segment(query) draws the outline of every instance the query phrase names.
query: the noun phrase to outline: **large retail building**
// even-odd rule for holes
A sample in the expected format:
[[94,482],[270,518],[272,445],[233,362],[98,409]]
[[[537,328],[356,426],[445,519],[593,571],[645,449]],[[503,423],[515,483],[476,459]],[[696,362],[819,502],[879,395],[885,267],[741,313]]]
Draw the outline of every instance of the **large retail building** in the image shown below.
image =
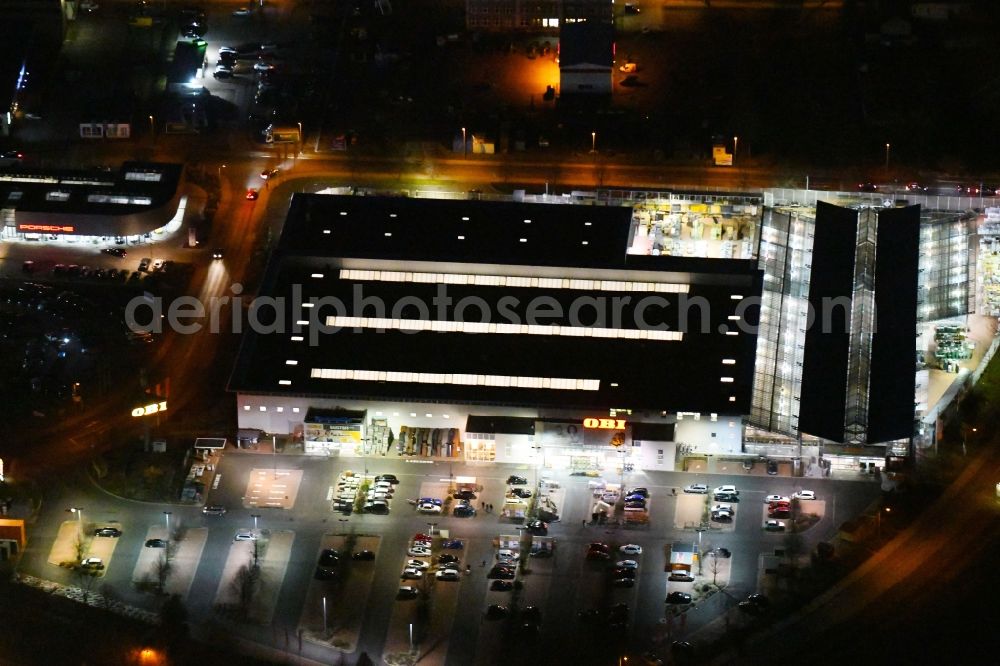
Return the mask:
[[754,259],[719,259],[628,253],[638,234],[633,208],[296,194],[250,319],[230,386],[237,394],[240,428],[300,436],[307,453],[451,457],[474,461],[534,461],[546,466],[581,470],[626,464],[645,469],[673,470],[678,446],[694,444],[711,453],[740,453],[744,417],[750,410],[761,274]]

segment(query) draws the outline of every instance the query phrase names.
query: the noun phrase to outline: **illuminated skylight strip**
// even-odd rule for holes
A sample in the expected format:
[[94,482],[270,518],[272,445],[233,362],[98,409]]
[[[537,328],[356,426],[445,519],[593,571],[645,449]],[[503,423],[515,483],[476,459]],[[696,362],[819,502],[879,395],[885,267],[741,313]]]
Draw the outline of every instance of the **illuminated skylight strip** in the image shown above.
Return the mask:
[[690,288],[688,284],[563,278],[557,278],[441,273],[431,273],[350,269],[341,269],[339,275],[342,280],[378,282],[403,282],[476,286],[518,287],[599,291],[673,293],[688,293]]
[[627,329],[614,329],[594,327],[467,322],[433,320],[399,319],[340,316],[327,316],[325,326],[345,329],[352,328],[425,332],[557,336],[667,341],[683,341],[683,333],[676,331]]
[[317,368],[312,368],[310,378],[342,380],[411,383],[442,384],[512,388],[596,391],[600,389],[600,380],[594,379],[559,378],[497,375],[467,374],[417,373],[413,372]]

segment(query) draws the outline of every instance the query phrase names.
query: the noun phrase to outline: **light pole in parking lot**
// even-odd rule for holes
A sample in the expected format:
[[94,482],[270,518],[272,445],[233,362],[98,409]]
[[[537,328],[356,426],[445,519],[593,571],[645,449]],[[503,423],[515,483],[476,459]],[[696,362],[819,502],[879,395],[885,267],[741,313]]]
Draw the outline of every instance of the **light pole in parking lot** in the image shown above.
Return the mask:
[[732,160],[733,162],[734,167],[735,165],[738,149],[738,143],[739,137],[734,135],[733,139],[734,143],[733,158]]
[[79,535],[82,539],[83,534],[82,515],[83,507],[71,507],[66,510],[71,513],[75,514],[78,520],[78,529]]
[[596,131],[592,131],[591,133],[592,143],[592,147],[590,153],[592,154],[596,154]]
[[887,173],[890,165],[890,157],[891,145],[887,142],[885,145],[885,167]]
[[258,519],[260,518],[260,514],[251,514],[251,518],[253,519],[254,523],[254,531],[256,532],[258,528]]
[[[881,507],[877,514],[877,540],[881,540],[881,518],[883,509]],[[891,513],[891,507],[884,507],[884,511],[887,513]]]
[[462,133],[463,149],[463,159],[467,159],[467,140],[466,127],[461,128]]
[[323,596],[322,601],[323,616],[324,628],[324,639],[327,635],[328,631],[327,608],[327,600],[326,596]]
[[155,128],[155,120],[153,115],[149,115],[150,131],[152,140],[155,142],[156,137]]
[[226,164],[221,164],[218,168],[218,179],[221,189],[222,175],[222,169],[228,168]]
[[172,512],[168,511],[162,511],[165,516],[166,523],[167,541],[170,541],[170,517]]

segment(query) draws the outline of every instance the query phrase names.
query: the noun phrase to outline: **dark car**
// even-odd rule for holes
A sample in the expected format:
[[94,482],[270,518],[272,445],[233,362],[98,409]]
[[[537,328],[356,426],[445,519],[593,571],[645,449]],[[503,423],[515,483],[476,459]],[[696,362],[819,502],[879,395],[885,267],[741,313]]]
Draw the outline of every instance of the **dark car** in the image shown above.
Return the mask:
[[437,557],[438,564],[458,564],[460,560],[457,556],[449,554],[442,554]]
[[548,548],[538,548],[530,551],[530,556],[540,558],[551,558],[553,555],[553,551]]
[[694,581],[694,577],[689,571],[685,570],[675,570],[670,572],[667,580],[674,581],[690,582]]
[[731,551],[725,548],[720,547],[712,551],[717,557],[724,558],[731,558]]
[[791,515],[789,509],[785,508],[777,508],[775,509],[771,509],[768,513],[769,517],[778,518],[787,518]]
[[257,200],[259,197],[259,190],[255,188],[248,188],[245,195],[245,199],[250,200]]
[[470,505],[466,504],[462,504],[455,507],[452,512],[455,517],[475,517],[477,512],[475,508]]
[[610,554],[606,552],[598,550],[588,550],[586,557],[587,560],[606,560],[610,559]]
[[339,563],[341,555],[336,549],[324,549],[320,555],[318,562],[318,567],[325,567],[329,568],[336,567]]
[[162,539],[156,538],[154,539],[150,539],[145,542],[145,547],[150,548],[166,548],[167,544],[166,540]]
[[381,481],[385,481],[394,484],[398,484],[399,482],[398,478],[392,474],[382,474],[375,477],[376,484]]
[[613,580],[613,585],[616,587],[630,588],[634,586],[635,582],[634,578],[617,578]]
[[224,506],[218,505],[207,505],[202,510],[203,515],[223,515],[227,512]]
[[504,606],[495,604],[491,604],[488,608],[485,614],[486,619],[493,621],[505,618],[509,613],[508,609]]
[[626,501],[625,508],[646,509],[646,500],[641,500],[636,500]]
[[525,529],[531,534],[537,536],[545,536],[548,532],[548,524],[540,520],[532,520],[525,525]]
[[674,591],[676,592],[670,592],[666,597],[666,603],[673,604],[686,604],[691,603],[692,599],[691,595],[685,593]]
[[122,536],[122,531],[119,529],[111,527],[104,527],[94,530],[94,536],[99,537],[111,537],[116,538]]
[[507,480],[507,485],[526,485],[529,481],[524,477],[514,475],[510,475]]
[[442,542],[442,547],[445,549],[463,549],[464,545],[461,540],[450,540]]
[[515,572],[513,568],[496,565],[490,571],[487,577],[490,579],[513,580],[515,577]]
[[416,598],[418,595],[418,589],[412,586],[401,586],[398,591],[396,597],[399,600],[408,600]]
[[462,490],[456,491],[453,495],[453,499],[466,500],[473,500],[478,499],[476,495],[473,491],[469,490]]
[[858,184],[859,191],[866,192],[878,192],[878,185],[871,182],[863,182]]
[[765,613],[768,609],[770,605],[768,598],[760,593],[749,595],[745,601],[739,602],[738,607],[743,611],[749,614],[758,615]]
[[505,580],[493,580],[491,584],[489,589],[492,591],[509,591],[513,590],[514,586],[512,582]]
[[352,560],[361,561],[370,561],[375,559],[375,552],[368,550],[362,550],[352,554]]
[[613,577],[617,579],[624,578],[636,578],[637,570],[633,568],[623,567],[616,567],[613,571]]
[[213,72],[213,77],[218,80],[221,80],[233,78],[234,74],[234,69],[231,67],[223,65],[218,65]]
[[627,494],[630,495],[640,495],[644,499],[649,499],[649,492],[647,488],[643,487],[637,487],[629,490]]
[[730,493],[718,493],[714,495],[714,500],[718,502],[739,502],[739,498],[737,495]]
[[776,461],[772,460],[767,460],[767,473],[770,475],[778,475],[778,465]]

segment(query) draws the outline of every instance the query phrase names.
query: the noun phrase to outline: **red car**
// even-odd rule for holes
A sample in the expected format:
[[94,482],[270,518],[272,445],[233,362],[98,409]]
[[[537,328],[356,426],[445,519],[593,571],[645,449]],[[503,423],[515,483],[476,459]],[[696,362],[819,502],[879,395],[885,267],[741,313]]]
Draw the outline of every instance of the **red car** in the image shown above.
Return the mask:
[[257,200],[259,196],[259,191],[255,188],[248,188],[246,192],[245,198],[248,200]]

